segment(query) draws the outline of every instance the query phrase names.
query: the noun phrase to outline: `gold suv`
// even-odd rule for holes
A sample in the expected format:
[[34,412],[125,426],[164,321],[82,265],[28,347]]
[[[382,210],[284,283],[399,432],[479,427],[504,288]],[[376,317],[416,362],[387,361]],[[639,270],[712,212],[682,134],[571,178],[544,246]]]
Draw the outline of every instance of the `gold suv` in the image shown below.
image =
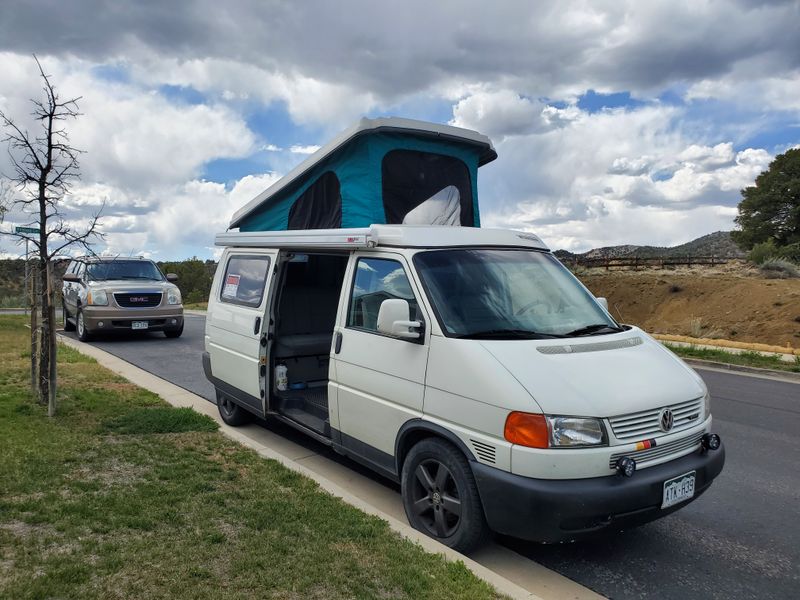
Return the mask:
[[163,331],[168,338],[178,338],[183,330],[183,308],[180,290],[174,283],[178,276],[170,273],[164,275],[153,261],[143,258],[122,258],[90,257],[71,260],[63,279],[63,323],[65,331],[77,330],[78,338],[83,341],[90,339],[93,334],[106,331]]

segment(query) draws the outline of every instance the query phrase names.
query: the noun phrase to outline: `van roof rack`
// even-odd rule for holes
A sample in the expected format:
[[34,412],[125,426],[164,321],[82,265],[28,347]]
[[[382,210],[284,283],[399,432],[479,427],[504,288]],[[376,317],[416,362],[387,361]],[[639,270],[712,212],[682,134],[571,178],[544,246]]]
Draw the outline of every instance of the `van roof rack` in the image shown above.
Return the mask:
[[422,248],[435,247],[460,247],[467,246],[532,248],[542,250],[549,250],[539,237],[531,233],[498,229],[443,226],[382,225],[377,224],[364,228],[274,231],[252,232],[228,232],[218,234],[215,239],[216,246],[254,247],[292,249],[314,249],[345,250],[387,247]]

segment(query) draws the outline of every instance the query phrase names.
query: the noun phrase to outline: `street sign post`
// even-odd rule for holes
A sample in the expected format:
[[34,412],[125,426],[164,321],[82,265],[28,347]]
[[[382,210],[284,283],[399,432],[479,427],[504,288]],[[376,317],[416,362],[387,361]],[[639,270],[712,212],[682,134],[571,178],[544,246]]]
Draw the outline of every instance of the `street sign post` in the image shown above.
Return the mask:
[[[30,277],[29,276],[29,269],[28,265],[29,261],[29,238],[25,237],[26,243],[25,277],[25,287],[27,292]],[[27,227],[23,226],[15,226],[15,233],[20,234],[40,234],[41,232],[40,228]],[[33,305],[32,299],[33,291],[31,293],[31,305]],[[25,314],[27,314],[27,307],[25,307]]]

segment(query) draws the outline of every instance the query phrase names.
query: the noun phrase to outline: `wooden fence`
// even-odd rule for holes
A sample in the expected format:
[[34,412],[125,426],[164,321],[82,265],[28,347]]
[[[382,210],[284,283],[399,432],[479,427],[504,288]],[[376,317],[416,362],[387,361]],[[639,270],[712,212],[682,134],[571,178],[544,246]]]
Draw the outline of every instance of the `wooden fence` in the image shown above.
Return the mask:
[[677,266],[694,266],[698,265],[709,266],[721,265],[735,259],[711,255],[706,256],[662,257],[646,257],[594,258],[566,258],[561,261],[571,267],[579,266],[589,268],[604,268],[608,270],[615,268],[661,268]]

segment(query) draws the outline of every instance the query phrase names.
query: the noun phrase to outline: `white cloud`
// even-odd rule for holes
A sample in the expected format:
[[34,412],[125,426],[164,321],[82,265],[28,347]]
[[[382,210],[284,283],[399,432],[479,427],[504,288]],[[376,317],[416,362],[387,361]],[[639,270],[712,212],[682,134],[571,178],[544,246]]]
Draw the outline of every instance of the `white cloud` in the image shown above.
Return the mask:
[[317,145],[294,145],[289,148],[291,153],[297,154],[308,155],[312,154],[318,151],[321,146]]

